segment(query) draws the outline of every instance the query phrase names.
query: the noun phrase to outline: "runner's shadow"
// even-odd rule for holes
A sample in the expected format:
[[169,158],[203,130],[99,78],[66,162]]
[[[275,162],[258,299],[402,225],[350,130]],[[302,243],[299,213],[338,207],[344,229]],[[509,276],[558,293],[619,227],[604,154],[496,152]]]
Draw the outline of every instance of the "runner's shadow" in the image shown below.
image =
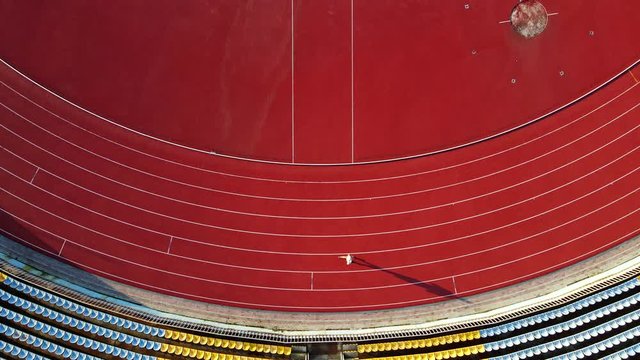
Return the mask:
[[433,283],[426,282],[407,276],[395,271],[378,266],[358,257],[353,256],[353,263],[373,269],[379,270],[389,274],[401,280],[422,288],[428,292],[445,298],[453,298],[469,304],[472,302],[458,295],[443,287]]

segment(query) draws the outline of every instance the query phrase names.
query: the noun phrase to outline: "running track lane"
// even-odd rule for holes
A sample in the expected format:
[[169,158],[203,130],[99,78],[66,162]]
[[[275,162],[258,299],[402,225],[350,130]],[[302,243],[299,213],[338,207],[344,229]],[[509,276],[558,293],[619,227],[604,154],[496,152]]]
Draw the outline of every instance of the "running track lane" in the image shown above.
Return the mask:
[[[2,201],[2,227],[6,233],[89,270],[131,284],[176,295],[225,304],[271,309],[328,311],[370,309],[425,303],[450,298],[454,289],[465,295],[513,283],[566,265],[625,240],[638,232],[638,167],[640,160],[637,149],[640,95],[630,76],[623,76],[603,90],[570,109],[577,120],[567,122],[563,111],[538,124],[490,142],[486,146],[498,154],[442,174],[431,184],[429,174],[377,181],[368,192],[369,181],[326,184],[292,182],[284,195],[281,182],[246,179],[259,185],[262,197],[239,193],[213,197],[220,175],[182,178],[181,168],[157,159],[156,173],[136,169],[150,157],[89,135],[83,130],[39,108],[11,90],[2,92]],[[365,263],[346,268],[335,256],[355,249]],[[204,181],[208,187],[194,199],[188,198],[195,188],[191,181]],[[114,163],[107,155],[116,147],[127,154]],[[477,150],[472,147],[456,151],[464,160]],[[197,205],[215,206],[240,212],[215,212]],[[326,196],[343,185],[342,200]],[[183,208],[172,214],[173,199],[181,199]],[[52,113],[67,105],[48,102]],[[551,135],[529,142],[547,132]],[[79,133],[92,140],[83,142]]]

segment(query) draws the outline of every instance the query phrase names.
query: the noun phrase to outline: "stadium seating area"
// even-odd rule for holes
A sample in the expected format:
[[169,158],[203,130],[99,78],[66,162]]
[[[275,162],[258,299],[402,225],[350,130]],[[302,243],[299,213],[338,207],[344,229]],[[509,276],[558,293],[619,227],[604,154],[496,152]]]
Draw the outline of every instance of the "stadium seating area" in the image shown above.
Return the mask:
[[[31,284],[16,277],[0,273],[0,351],[9,357],[24,359],[91,359],[95,358],[148,359],[173,359],[184,358],[225,360],[287,359],[292,357],[292,346],[224,338],[161,327],[131,319],[124,315],[106,312],[86,305]],[[593,357],[609,359],[628,359],[639,353],[638,339],[640,335],[640,278],[632,278],[624,282],[555,308],[492,326],[468,331],[429,337],[357,344],[352,354],[344,354],[345,358],[379,360],[430,360],[456,358],[519,359],[539,358],[552,359],[579,359]]]
[[0,346],[5,353],[23,358],[39,358],[38,356],[80,359],[109,356],[127,359],[157,359],[178,357],[187,358],[223,360],[253,360],[262,358],[251,354],[258,354],[270,359],[288,357],[291,353],[291,346],[240,341],[211,337],[169,329],[164,329],[134,321],[112,314],[88,307],[3,274],[1,278],[4,288],[0,289],[0,320],[8,325],[0,326],[0,333],[5,337]]

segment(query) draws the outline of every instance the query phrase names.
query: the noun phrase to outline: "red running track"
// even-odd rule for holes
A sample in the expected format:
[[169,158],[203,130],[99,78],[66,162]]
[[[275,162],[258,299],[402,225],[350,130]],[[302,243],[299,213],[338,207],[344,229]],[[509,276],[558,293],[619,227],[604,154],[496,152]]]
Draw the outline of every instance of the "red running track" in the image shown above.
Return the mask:
[[[499,137],[453,151],[408,160],[355,166],[293,166],[245,161],[197,152],[154,140],[113,125],[59,98],[3,64],[0,70],[0,172],[1,233],[99,275],[150,290],[225,305],[288,311],[353,311],[409,306],[461,297],[513,284],[567,266],[618,244],[640,233],[640,141],[640,89],[637,68],[627,69],[626,59],[601,70],[600,78],[623,73],[588,97],[531,125]],[[355,254],[357,263],[347,267],[338,255]]]
[[526,39],[517,35],[506,21],[518,0],[447,1],[437,0],[265,0],[261,1],[231,0],[200,1],[150,0],[127,1],[99,0],[67,0],[56,4],[30,0],[7,0],[0,2],[0,42],[2,58],[57,93],[121,125],[161,139],[197,149],[232,156],[289,163],[352,163],[409,157],[463,145],[521,126],[562,106],[606,82],[640,57],[637,42],[638,1],[624,0],[542,0],[550,14],[547,28],[538,38]]

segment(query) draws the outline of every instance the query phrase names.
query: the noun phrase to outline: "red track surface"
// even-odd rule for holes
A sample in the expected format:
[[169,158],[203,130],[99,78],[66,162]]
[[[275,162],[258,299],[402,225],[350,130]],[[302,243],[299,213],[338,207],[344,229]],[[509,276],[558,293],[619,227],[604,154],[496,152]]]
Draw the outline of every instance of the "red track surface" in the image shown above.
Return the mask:
[[125,0],[68,0],[56,5],[33,1],[4,0],[0,9],[0,41],[3,59],[57,93],[124,126],[170,141],[202,150],[255,159],[302,163],[346,163],[398,158],[441,150],[476,141],[525,124],[562,106],[606,82],[638,59],[637,32],[639,4],[630,0],[544,1],[551,15],[545,33],[534,39],[521,38],[506,24],[516,0],[449,1],[349,0],[184,1],[168,0],[139,0],[134,4]]
[[[359,89],[373,126],[356,137],[361,139],[357,160],[404,156],[477,139],[523,123],[582,95],[618,73],[626,71],[599,91],[537,123],[496,138],[449,152],[402,161],[355,166],[284,166],[225,158],[177,147],[122,129],[58,98],[6,66],[0,69],[0,227],[9,236],[92,272],[154,291],[228,305],[290,311],[339,311],[376,309],[421,304],[497,288],[532,278],[586,258],[640,233],[640,89],[637,69],[624,70],[640,57],[640,48],[619,31],[635,18],[640,4],[622,1],[596,2],[579,14],[599,14],[595,19],[568,11],[575,2],[555,1],[558,23],[564,13],[586,28],[574,30],[584,36],[588,26],[597,26],[597,37],[577,39],[568,58],[580,49],[593,55],[570,64],[564,78],[550,81],[544,73],[553,61],[539,60],[521,68],[517,92],[503,84],[504,66],[484,67],[483,81],[467,83],[458,93],[470,95],[464,109],[452,105],[441,112],[407,104],[403,96],[386,97]],[[234,155],[288,161],[282,144],[291,154],[291,127],[265,128],[255,141],[241,136],[241,130],[256,130],[255,115],[233,121],[233,129],[224,142],[213,129],[168,119],[191,119],[186,113],[176,114],[154,92],[139,97],[138,107],[127,106],[126,98],[134,93],[123,92],[119,78],[102,79],[94,66],[105,64],[105,73],[121,69],[135,87],[142,85],[122,62],[91,61],[75,53],[68,62],[79,66],[77,74],[59,73],[61,58],[54,53],[41,61],[49,43],[20,44],[2,31],[2,57],[52,88],[113,120],[162,137],[181,127],[177,140],[189,145],[213,135],[216,146],[237,146],[252,153],[234,153],[234,147],[224,148]],[[333,128],[320,122],[345,111],[342,103],[317,111],[319,104],[337,104],[322,96],[338,95],[321,81],[326,69],[307,77],[307,99],[298,111],[309,111],[306,138],[321,137],[301,147],[302,161],[331,163],[349,160],[350,126]],[[509,57],[514,47],[525,53],[547,40],[549,48],[566,40],[569,24],[561,33],[547,32],[527,45],[510,38],[484,44],[490,58]],[[405,92],[439,101],[448,98],[447,87],[435,81],[432,89],[422,94],[403,73],[412,67],[379,58]],[[354,10],[365,19],[368,11],[378,20],[360,20],[360,30],[382,21],[409,27],[424,14],[409,6],[416,19],[397,16],[377,7],[390,6],[384,2]],[[334,40],[322,42],[317,27],[322,24],[308,4],[343,6],[349,2],[299,2],[294,8],[302,16],[319,21],[298,36],[334,50]],[[399,116],[398,134],[391,133],[382,107],[415,114],[437,114],[438,121],[416,122],[410,113]],[[418,51],[409,40],[396,51],[369,50],[382,56],[402,53],[403,61],[416,61]],[[508,2],[491,0],[477,21],[488,26]],[[442,132],[426,132],[439,142],[416,148],[419,136],[411,126],[425,130],[425,125],[448,128]],[[30,1],[0,2],[4,14],[28,11]],[[157,91],[181,92],[175,82],[159,78]],[[358,84],[391,74],[372,67]],[[352,253],[359,259],[348,268],[337,256]],[[247,10],[231,3],[237,14],[236,21],[247,21]],[[78,44],[79,40],[66,40],[71,34],[51,31],[53,38]],[[453,21],[457,13],[443,5],[441,12]],[[49,23],[46,11],[39,24],[28,22],[34,29]],[[88,39],[101,33],[86,23]],[[459,71],[475,73],[469,66],[453,62]],[[253,9],[256,14],[271,19],[267,9]],[[233,87],[243,82],[232,77],[224,81]],[[147,114],[143,102],[160,107]],[[459,76],[449,71],[442,71],[443,80]],[[461,44],[473,37],[460,30]],[[129,54],[134,64],[145,52]],[[557,51],[541,51],[558,61]],[[444,59],[459,58],[440,49]],[[380,40],[386,48],[401,45]],[[310,65],[319,60],[307,53]],[[484,2],[470,4],[481,10]]]

